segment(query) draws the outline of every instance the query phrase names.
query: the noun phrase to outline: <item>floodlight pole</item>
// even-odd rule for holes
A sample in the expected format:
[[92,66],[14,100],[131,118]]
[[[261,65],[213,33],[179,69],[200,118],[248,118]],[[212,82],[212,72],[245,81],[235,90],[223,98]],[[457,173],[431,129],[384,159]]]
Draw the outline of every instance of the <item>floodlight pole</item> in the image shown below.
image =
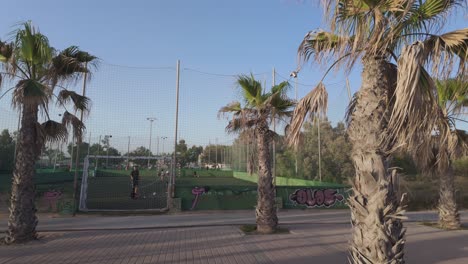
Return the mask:
[[151,151],[152,135],[152,126],[154,121],[158,119],[154,117],[148,117],[147,120],[150,121],[150,131],[149,144],[148,161],[147,165],[148,169],[150,165],[150,161],[149,157],[151,156]]
[[175,127],[174,148],[172,173],[169,185],[168,186],[169,190],[168,193],[170,202],[172,202],[172,199],[171,199],[174,195],[174,188],[176,169],[177,160],[176,153],[177,140],[178,132],[178,123],[179,101],[179,95],[180,73],[180,60],[177,60],[176,69],[176,102],[175,123]]
[[126,170],[130,169],[129,168],[129,158],[130,142],[130,136],[128,136],[128,140],[127,155],[127,161]]
[[[273,184],[276,188],[276,142],[274,138],[273,141]],[[275,68],[273,68],[272,77],[272,86],[273,88],[276,84],[276,79],[275,81],[276,75]],[[276,113],[273,113],[273,131],[276,132],[276,122],[274,114]]]
[[321,168],[321,143],[320,126],[321,119],[320,118],[320,113],[318,116],[318,127],[317,125],[318,133],[318,158],[319,176],[319,180],[322,181]]
[[[298,158],[297,156],[298,152],[296,148],[295,155],[295,176],[297,179],[298,169]],[[294,75],[295,89],[295,98],[296,104],[298,99],[297,96],[297,74]]]
[[[79,161],[80,145],[82,140],[81,137],[77,137],[76,141],[77,143],[75,162],[74,182],[73,201],[73,216],[77,215],[76,214],[77,202],[78,182],[78,173]],[[85,66],[84,68],[85,70],[83,79],[82,96],[85,97],[86,93],[86,82],[88,70],[87,72],[87,66],[88,62],[85,62]],[[82,124],[83,120],[83,117],[84,113],[82,108],[81,110],[80,117],[80,121]],[[73,142],[72,144],[72,156],[73,154]],[[71,169],[72,165],[71,167],[70,165],[70,171]]]
[[166,151],[164,149],[165,141],[167,138],[168,137],[164,136],[162,138],[161,136],[162,142],[162,155],[164,155],[164,151]]
[[96,157],[95,158],[95,172],[97,171],[98,167],[98,160],[97,156],[101,155],[100,154],[101,135],[99,136],[98,147],[98,152]]

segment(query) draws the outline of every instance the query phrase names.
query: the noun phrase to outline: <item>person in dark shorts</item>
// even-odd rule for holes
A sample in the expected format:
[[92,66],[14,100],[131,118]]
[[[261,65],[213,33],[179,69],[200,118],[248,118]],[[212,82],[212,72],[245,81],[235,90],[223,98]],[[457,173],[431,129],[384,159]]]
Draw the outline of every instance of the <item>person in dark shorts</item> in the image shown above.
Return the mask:
[[131,197],[132,199],[136,199],[138,196],[139,175],[139,173],[138,166],[135,165],[130,175],[132,182],[132,190]]

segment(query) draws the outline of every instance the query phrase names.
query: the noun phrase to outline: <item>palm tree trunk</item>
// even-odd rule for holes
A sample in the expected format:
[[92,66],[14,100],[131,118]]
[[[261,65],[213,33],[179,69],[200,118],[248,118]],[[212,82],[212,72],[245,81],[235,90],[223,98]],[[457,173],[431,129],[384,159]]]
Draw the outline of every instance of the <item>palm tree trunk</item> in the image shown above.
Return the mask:
[[13,180],[11,194],[10,211],[7,234],[4,241],[8,244],[19,243],[23,243],[37,238],[36,228],[38,221],[36,216],[35,197],[35,193],[33,181],[33,177],[35,173],[35,163],[38,156],[37,145],[37,133],[36,128],[38,109],[37,107],[24,107],[22,115],[21,128],[19,137],[18,148],[13,176]]
[[368,58],[363,60],[362,86],[359,92],[357,101],[351,115],[348,132],[352,146],[352,158],[356,172],[353,184],[352,193],[348,201],[351,210],[352,230],[352,237],[349,252],[350,262],[355,263],[404,263],[403,255],[405,230],[400,218],[402,211],[391,176],[388,170],[389,159],[384,153],[388,150],[389,146],[382,146],[382,140],[388,136],[387,125],[390,112],[388,106],[396,84],[396,69],[383,59],[375,58]]
[[270,158],[271,159],[269,147],[270,140],[268,127],[266,124],[258,125],[257,132],[258,160],[259,160],[258,179],[258,194],[256,212],[257,233],[273,233],[278,225],[278,219],[276,214],[275,197],[275,193],[273,183],[271,164]]
[[447,229],[458,229],[461,225],[459,212],[457,206],[455,193],[454,178],[454,173],[452,167],[448,165],[447,171],[440,174],[439,195],[439,203],[438,207],[439,213],[439,224],[442,228]]

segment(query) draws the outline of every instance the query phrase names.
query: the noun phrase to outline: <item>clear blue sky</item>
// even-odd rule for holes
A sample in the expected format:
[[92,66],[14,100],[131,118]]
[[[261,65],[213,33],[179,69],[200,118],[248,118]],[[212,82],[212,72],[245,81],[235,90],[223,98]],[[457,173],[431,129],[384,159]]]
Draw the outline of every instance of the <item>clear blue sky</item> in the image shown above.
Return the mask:
[[[100,134],[112,134],[114,143],[121,149],[126,148],[127,136],[132,136],[132,146],[148,145],[149,123],[145,117],[154,116],[158,118],[153,127],[153,153],[157,145],[156,137],[165,136],[173,138],[174,123],[175,69],[145,69],[115,66],[116,65],[154,68],[161,67],[175,67],[177,58],[181,60],[181,82],[180,137],[186,139],[190,145],[204,145],[211,142],[227,143],[232,137],[225,134],[223,129],[228,121],[217,119],[217,109],[239,97],[234,90],[234,79],[230,75],[253,72],[257,78],[271,85],[273,66],[277,72],[276,82],[283,81],[296,66],[296,50],[303,37],[309,30],[322,28],[322,11],[314,0],[219,1],[214,0],[184,1],[179,0],[165,1],[108,1],[86,0],[78,1],[16,0],[9,2],[0,19],[0,38],[5,40],[16,22],[31,20],[49,38],[51,45],[60,50],[73,44],[99,57],[103,62],[88,87],[89,95],[93,102],[93,111],[87,122],[88,131],[95,137]],[[342,120],[348,99],[345,87],[345,77],[341,74],[328,76],[325,81],[329,89],[329,118],[334,122]],[[305,95],[320,78],[324,71],[316,66],[306,66],[298,77],[298,97]],[[0,127],[16,127],[15,114],[11,112],[9,102],[2,100],[0,104],[1,122]],[[456,18],[448,21],[447,29],[466,27],[467,21],[460,10]],[[350,76],[352,91],[359,89],[359,66]],[[168,151],[169,139],[165,143]],[[294,96],[294,88],[289,95]]]

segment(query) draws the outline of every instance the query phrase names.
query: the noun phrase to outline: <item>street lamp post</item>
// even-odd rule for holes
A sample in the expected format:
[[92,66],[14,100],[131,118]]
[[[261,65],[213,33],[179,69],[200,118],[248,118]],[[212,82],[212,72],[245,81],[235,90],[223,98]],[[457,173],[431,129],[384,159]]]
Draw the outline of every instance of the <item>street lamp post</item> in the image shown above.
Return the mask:
[[107,147],[106,156],[107,156],[106,159],[106,168],[108,168],[109,154],[110,142],[110,138],[112,138],[112,135],[105,135],[104,137],[106,140],[106,145],[107,143],[106,149]]
[[[297,71],[294,71],[289,75],[294,78],[295,94],[295,98],[296,104],[298,99],[297,96]],[[295,153],[295,175],[297,178],[298,171],[298,167],[297,150]]]
[[162,155],[164,155],[164,146],[165,140],[168,138],[164,136],[160,138],[163,140],[162,143]]
[[110,137],[111,139],[112,135],[104,135],[104,139],[106,142],[106,150],[107,148],[106,153],[106,168],[110,167],[109,166],[109,155],[110,141]]
[[147,120],[150,121],[150,131],[149,144],[148,161],[147,166],[149,169],[150,165],[150,160],[149,158],[151,154],[151,149],[152,133],[152,129],[153,121],[157,120],[157,118],[153,117],[148,117]]
[[99,137],[98,146],[98,150],[97,155],[95,158],[95,172],[97,172],[98,166],[98,158],[97,156],[101,155],[100,154],[101,138],[101,134]]

